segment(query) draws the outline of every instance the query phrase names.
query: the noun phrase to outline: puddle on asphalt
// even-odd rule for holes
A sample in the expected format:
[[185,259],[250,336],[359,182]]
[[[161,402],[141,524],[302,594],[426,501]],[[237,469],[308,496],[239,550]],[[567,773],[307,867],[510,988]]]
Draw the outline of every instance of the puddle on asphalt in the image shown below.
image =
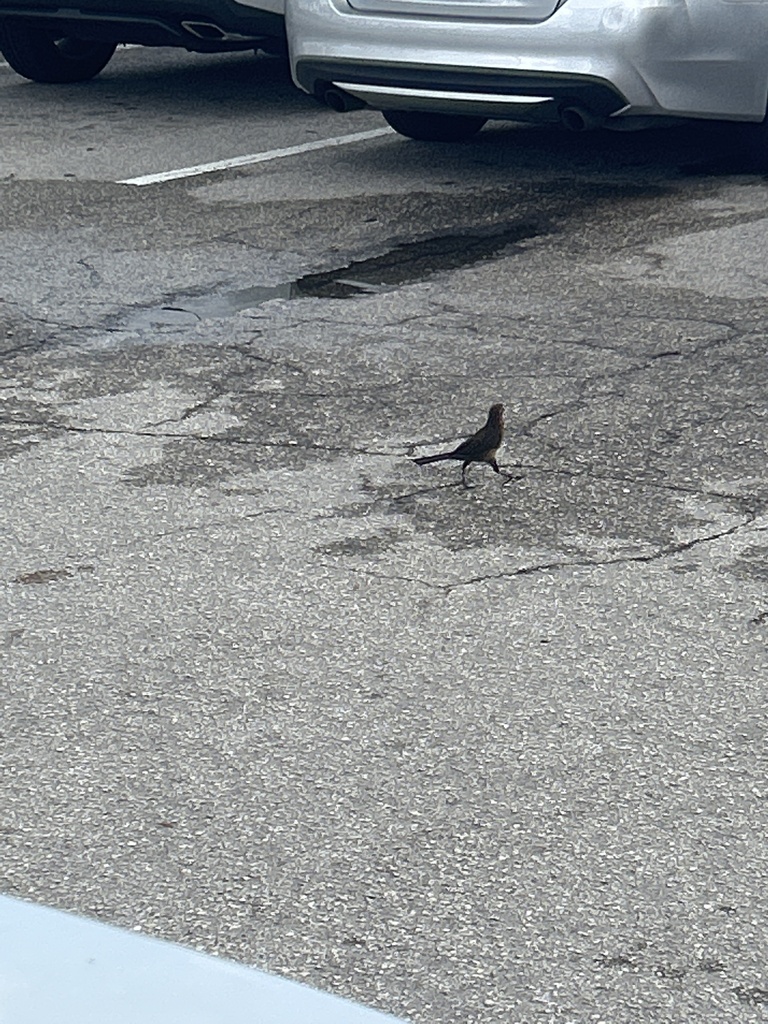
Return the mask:
[[347,298],[366,293],[385,291],[426,279],[438,273],[457,269],[498,257],[509,247],[526,239],[538,236],[546,231],[542,224],[530,221],[516,224],[496,225],[484,230],[446,235],[398,245],[383,255],[353,262],[338,270],[304,276],[294,283],[295,291],[292,297]]
[[343,299],[388,291],[429,278],[439,273],[457,269],[501,257],[506,249],[522,241],[546,233],[549,229],[540,222],[528,221],[514,224],[496,225],[473,232],[450,234],[397,245],[383,255],[349,263],[342,268],[304,276],[296,280],[272,286],[258,286],[201,296],[178,298],[178,304],[136,311],[122,323],[129,329],[139,330],[159,325],[184,326],[205,319],[226,317],[243,310],[250,309],[276,298],[293,299],[309,297]]
[[232,315],[242,310],[255,307],[271,299],[297,297],[294,291],[298,282],[290,282],[272,286],[257,286],[233,291],[183,299],[184,306],[165,306],[152,309],[140,309],[125,319],[124,326],[132,330],[139,330],[156,326],[183,326],[193,324],[203,319],[222,318]]

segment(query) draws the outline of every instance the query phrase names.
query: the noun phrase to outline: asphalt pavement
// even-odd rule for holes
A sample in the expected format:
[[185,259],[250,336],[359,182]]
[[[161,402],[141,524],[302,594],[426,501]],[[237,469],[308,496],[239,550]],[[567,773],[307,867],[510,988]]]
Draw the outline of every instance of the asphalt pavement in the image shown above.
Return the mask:
[[[36,87],[0,66],[0,284],[3,660],[0,890],[249,963],[422,1024],[733,1024],[763,1020],[768,1004],[766,673],[768,566],[766,180],[731,163],[727,133],[679,128],[645,134],[568,135],[559,130],[492,125],[466,145],[426,145],[396,137],[373,112],[333,115],[296,91],[279,60],[206,56],[122,50],[95,82],[76,86]],[[474,465],[465,490],[456,462],[417,467],[411,458],[450,447],[481,425],[492,402],[504,402],[508,434],[498,460],[514,482]]]

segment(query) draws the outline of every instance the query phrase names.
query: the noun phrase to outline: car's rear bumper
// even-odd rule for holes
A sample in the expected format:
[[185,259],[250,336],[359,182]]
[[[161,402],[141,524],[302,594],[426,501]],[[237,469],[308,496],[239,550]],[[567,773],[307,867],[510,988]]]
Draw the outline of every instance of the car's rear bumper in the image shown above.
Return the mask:
[[768,63],[765,59],[765,40],[768,35],[768,3],[738,4],[717,0],[637,0],[609,4],[600,0],[569,0],[545,21],[536,24],[500,21],[497,10],[492,19],[407,16],[356,10],[345,0],[292,0],[288,12],[288,32],[294,78],[302,88],[317,95],[332,82],[386,87],[383,97],[369,88],[358,96],[377,109],[425,109],[413,89],[431,89],[442,94],[432,102],[431,110],[456,110],[450,92],[479,95],[472,112],[498,117],[498,99],[505,93],[594,103],[607,116],[644,115],[758,120],[764,117],[768,92]]
[[625,108],[628,101],[609,82],[588,75],[558,74],[541,74],[493,69],[425,66],[395,62],[368,62],[363,64],[350,60],[299,59],[295,65],[296,80],[305,90],[326,101],[328,89],[334,89],[377,109],[430,110],[504,118],[524,115],[535,108],[537,100],[550,101],[557,105],[579,105],[599,118],[606,118]]

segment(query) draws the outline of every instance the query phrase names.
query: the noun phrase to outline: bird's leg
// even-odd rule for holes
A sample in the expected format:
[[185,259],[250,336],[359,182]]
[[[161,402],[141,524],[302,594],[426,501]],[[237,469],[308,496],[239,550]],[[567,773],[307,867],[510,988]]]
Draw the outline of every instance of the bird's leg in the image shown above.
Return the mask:
[[503,486],[512,481],[522,479],[522,476],[516,476],[500,469],[495,459],[493,459],[488,462],[496,473],[505,477],[505,479],[502,485]]
[[463,462],[462,469],[462,484],[466,489],[470,489],[470,485],[468,483],[466,479],[466,470],[470,464],[470,460]]

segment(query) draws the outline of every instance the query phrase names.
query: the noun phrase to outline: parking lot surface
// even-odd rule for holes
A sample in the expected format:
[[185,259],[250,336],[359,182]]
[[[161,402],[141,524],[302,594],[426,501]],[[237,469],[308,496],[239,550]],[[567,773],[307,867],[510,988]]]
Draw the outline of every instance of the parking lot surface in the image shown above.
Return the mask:
[[[759,1022],[768,1006],[765,699],[768,580],[766,181],[727,163],[727,134],[678,128],[646,135],[568,135],[558,130],[494,125],[463,146],[423,145],[394,136],[372,112],[335,116],[295,90],[281,61],[250,56],[202,57],[129,48],[85,86],[35,87],[0,65],[0,344],[2,348],[3,708],[0,889],[236,959],[424,1024]],[[480,426],[494,401],[506,404],[507,439],[498,459],[514,482],[473,465],[466,490],[455,462],[418,467],[410,458],[449,447]]]

